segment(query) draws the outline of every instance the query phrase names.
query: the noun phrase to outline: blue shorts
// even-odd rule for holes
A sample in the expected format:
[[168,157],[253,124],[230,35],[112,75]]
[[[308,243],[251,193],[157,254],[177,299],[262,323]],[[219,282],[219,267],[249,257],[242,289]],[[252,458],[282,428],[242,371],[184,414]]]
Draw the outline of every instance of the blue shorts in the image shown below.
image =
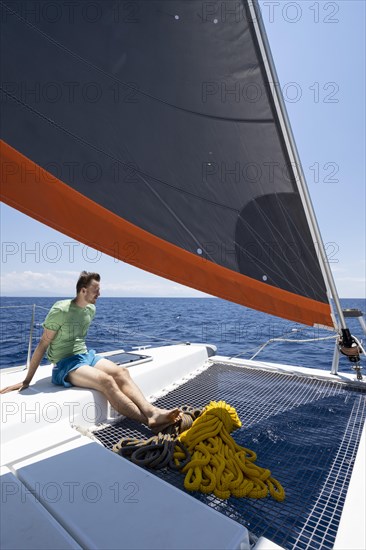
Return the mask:
[[86,353],[73,355],[60,360],[52,369],[52,383],[56,385],[62,385],[66,387],[70,387],[73,385],[66,380],[67,377],[70,372],[82,366],[90,366],[94,367],[99,360],[104,358],[102,356],[96,355],[95,350],[91,350]]

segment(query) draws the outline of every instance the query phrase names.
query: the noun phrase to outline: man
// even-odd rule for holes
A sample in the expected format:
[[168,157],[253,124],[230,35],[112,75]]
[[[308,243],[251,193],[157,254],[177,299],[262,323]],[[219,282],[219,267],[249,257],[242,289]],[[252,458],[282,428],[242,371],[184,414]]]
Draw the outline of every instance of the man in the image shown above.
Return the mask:
[[85,340],[91,322],[96,312],[95,304],[100,294],[100,274],[83,271],[80,276],[76,286],[76,297],[71,300],[64,300],[56,302],[49,312],[43,324],[44,330],[42,337],[32,356],[26,378],[20,383],[4,388],[0,393],[26,389],[29,385],[46,351],[49,359],[54,365],[52,372],[52,382],[57,385],[62,385],[66,387],[75,386],[99,390],[119,413],[149,426],[153,431],[157,432],[178,421],[181,415],[179,409],[168,410],[155,407],[147,401],[130,376],[128,369],[119,366],[107,359],[95,354],[94,350],[87,351]]

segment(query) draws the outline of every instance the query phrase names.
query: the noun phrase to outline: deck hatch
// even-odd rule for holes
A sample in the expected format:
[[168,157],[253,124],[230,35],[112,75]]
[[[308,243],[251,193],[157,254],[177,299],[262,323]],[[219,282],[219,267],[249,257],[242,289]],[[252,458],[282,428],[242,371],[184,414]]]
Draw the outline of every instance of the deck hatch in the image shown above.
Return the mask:
[[[360,439],[366,411],[366,392],[362,389],[341,383],[244,367],[216,363],[207,370],[157,400],[157,404],[163,407],[171,407],[186,404],[202,406],[213,400],[223,399],[235,407],[244,426],[232,434],[237,442],[254,450],[258,455],[257,464],[269,468],[286,490],[286,501],[278,503],[269,498],[261,500],[231,498],[227,501],[221,501],[214,496],[191,493],[198,499],[242,524],[257,536],[264,536],[285,548],[314,549],[329,549],[333,547]],[[149,431],[127,419],[94,433],[106,447],[110,448],[122,437],[139,437],[151,435]],[[170,471],[162,471],[155,474],[183,490],[183,475]]]

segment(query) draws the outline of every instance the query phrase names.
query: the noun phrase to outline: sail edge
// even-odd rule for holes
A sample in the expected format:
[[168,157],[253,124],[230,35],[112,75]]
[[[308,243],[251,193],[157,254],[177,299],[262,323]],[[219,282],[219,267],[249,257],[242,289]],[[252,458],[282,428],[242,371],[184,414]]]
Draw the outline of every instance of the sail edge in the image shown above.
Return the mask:
[[[6,204],[85,244],[132,265],[187,286],[242,305],[280,317],[312,326],[318,324],[333,327],[329,304],[301,296],[232,271],[182,249],[134,225],[74,190],[5,142],[0,139],[0,157],[3,172],[1,198]],[[135,254],[131,255],[131,246],[126,248],[126,244],[133,245]],[[92,215],[94,224],[87,223]],[[44,217],[44,212],[48,212],[48,218]]]

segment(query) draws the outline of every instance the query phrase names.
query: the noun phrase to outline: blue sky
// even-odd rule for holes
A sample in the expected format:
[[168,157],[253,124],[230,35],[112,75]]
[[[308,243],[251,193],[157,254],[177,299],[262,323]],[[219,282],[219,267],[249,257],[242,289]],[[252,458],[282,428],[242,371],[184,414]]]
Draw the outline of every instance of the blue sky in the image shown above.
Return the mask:
[[[314,206],[340,297],[365,297],[365,104],[365,4],[364,0],[320,1],[297,1],[260,1],[263,17],[290,119]],[[1,291],[3,295],[71,295],[74,291],[76,277],[81,270],[98,271],[102,276],[102,294],[106,296],[204,296],[201,293],[152,275],[92,250],[6,206],[1,205],[1,234],[2,246],[1,269]]]

